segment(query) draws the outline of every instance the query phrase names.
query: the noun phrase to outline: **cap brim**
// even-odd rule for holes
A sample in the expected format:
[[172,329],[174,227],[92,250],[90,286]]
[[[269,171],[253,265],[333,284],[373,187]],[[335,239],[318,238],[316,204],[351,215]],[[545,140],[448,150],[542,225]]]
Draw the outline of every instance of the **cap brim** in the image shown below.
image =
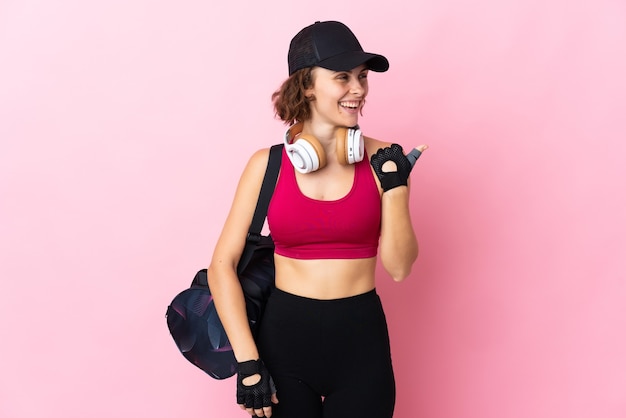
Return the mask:
[[323,68],[335,71],[349,71],[365,63],[369,69],[376,72],[384,72],[388,70],[389,66],[389,62],[384,56],[380,55],[358,51],[346,52],[336,56],[331,57],[319,62],[317,65]]

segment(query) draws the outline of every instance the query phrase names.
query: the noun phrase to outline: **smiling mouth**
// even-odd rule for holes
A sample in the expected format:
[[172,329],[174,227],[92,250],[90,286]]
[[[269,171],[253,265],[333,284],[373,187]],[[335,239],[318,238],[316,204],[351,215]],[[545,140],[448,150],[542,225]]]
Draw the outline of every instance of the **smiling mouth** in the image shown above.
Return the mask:
[[340,106],[347,109],[353,109],[351,110],[358,109],[360,105],[360,101],[345,101],[339,103]]

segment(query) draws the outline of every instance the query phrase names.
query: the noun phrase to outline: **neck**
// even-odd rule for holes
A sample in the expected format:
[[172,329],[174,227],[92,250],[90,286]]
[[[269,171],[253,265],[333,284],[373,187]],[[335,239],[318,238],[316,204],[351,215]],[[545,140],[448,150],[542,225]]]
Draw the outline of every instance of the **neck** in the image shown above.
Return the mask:
[[335,147],[336,134],[338,127],[330,124],[324,124],[314,123],[310,121],[304,122],[302,133],[307,134],[313,135],[324,147],[330,146]]

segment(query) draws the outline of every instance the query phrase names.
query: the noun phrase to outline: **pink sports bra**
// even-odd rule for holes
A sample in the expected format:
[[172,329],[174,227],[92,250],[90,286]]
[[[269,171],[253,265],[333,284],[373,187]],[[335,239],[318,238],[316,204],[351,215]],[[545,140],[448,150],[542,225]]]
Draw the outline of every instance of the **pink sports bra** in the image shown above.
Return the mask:
[[355,173],[352,187],[347,195],[337,200],[329,201],[316,200],[303,195],[298,186],[294,168],[285,151],[283,151],[280,175],[268,209],[268,225],[275,244],[275,253],[287,257],[298,259],[352,259],[373,257],[377,255],[381,221],[381,203],[379,191],[369,165],[367,155],[363,161],[355,164]]

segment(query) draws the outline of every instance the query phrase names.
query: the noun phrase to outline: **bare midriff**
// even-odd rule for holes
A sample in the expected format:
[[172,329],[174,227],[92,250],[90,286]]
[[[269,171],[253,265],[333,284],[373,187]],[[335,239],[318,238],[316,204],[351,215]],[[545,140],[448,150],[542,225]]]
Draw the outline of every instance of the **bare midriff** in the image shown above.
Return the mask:
[[306,260],[289,258],[275,254],[276,280],[276,287],[286,292],[300,296],[316,299],[326,300],[343,298],[358,295],[374,289],[375,285],[375,279],[376,257],[355,259],[322,259]]

